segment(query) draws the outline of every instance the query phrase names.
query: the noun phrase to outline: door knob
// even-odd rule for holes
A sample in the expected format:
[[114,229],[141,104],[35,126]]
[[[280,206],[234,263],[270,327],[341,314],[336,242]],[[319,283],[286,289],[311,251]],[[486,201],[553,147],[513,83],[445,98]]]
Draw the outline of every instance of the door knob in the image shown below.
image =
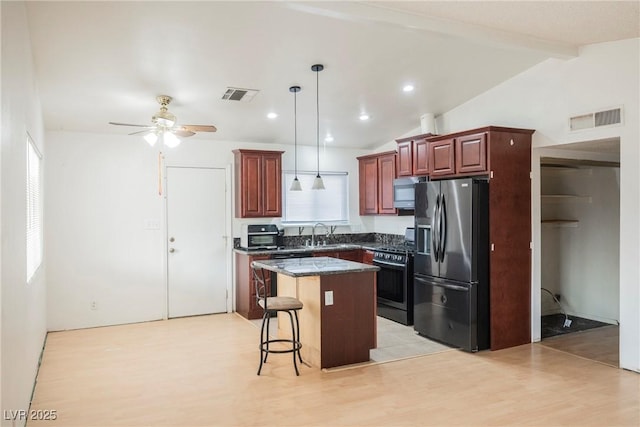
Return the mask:
[[170,248],[169,251],[170,253],[174,253],[175,251],[175,249],[174,248]]
[[175,238],[174,237],[170,237],[169,241],[172,242],[176,241],[175,240]]

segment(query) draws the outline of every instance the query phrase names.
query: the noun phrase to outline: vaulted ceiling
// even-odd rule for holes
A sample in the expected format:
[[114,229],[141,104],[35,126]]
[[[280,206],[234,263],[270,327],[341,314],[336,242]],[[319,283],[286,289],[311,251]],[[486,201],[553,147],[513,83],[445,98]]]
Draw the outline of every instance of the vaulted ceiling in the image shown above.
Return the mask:
[[[316,83],[319,89],[320,139],[330,132],[336,146],[371,147],[387,142],[420,125],[419,117],[425,113],[441,114],[550,57],[566,59],[576,56],[580,45],[640,37],[639,1],[589,1],[557,2],[486,1],[284,2],[178,1],[86,2],[31,1],[26,4],[46,129],[124,134],[138,129],[108,125],[109,121],[148,124],[159,107],[154,97],[163,93],[175,98],[168,108],[184,124],[215,124],[219,132],[193,136],[210,140],[293,143],[293,96],[288,87],[299,84],[303,89],[298,95],[298,143],[316,144]],[[227,87],[254,89],[259,91],[250,102],[222,100]],[[316,62],[326,67],[318,76],[310,68]],[[402,92],[403,85],[410,83],[415,87],[414,92]],[[359,120],[361,112],[370,115],[368,122]],[[276,119],[267,119],[269,111],[279,114]]]

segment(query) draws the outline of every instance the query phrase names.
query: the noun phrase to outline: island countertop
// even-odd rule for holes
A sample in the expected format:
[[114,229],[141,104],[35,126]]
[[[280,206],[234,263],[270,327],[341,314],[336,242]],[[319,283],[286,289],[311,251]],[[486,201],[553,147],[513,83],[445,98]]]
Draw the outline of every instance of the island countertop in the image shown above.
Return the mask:
[[317,276],[336,274],[364,272],[374,272],[381,269],[377,266],[351,261],[328,257],[310,257],[306,258],[299,258],[268,260],[258,260],[254,261],[255,265],[264,269],[292,277]]

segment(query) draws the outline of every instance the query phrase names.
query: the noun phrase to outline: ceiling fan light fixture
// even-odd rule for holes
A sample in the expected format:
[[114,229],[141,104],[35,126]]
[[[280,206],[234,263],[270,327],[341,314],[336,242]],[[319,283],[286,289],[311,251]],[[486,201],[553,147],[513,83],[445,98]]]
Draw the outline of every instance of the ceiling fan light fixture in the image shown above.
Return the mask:
[[163,132],[163,142],[167,147],[172,148],[176,147],[181,143],[180,139],[170,132]]
[[155,131],[151,131],[146,134],[143,137],[148,144],[152,147],[155,145],[158,139],[158,136],[156,132]]
[[152,121],[160,126],[168,128],[173,127],[176,122],[176,116],[171,113],[167,111],[163,111],[161,110],[153,116]]

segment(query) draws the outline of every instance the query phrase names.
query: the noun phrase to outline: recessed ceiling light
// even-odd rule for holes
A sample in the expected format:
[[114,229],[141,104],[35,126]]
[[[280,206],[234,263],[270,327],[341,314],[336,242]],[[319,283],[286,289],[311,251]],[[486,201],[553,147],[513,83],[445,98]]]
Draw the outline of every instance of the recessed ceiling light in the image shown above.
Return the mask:
[[274,119],[278,117],[278,114],[274,113],[275,112],[271,112],[267,114],[267,117],[270,119]]
[[333,142],[334,140],[334,139],[329,133],[325,138],[325,142]]
[[360,120],[363,121],[369,120],[369,118],[370,118],[368,114],[364,113],[362,113],[359,117]]
[[406,92],[412,92],[414,90],[414,86],[410,84],[406,84],[403,88],[403,91]]

